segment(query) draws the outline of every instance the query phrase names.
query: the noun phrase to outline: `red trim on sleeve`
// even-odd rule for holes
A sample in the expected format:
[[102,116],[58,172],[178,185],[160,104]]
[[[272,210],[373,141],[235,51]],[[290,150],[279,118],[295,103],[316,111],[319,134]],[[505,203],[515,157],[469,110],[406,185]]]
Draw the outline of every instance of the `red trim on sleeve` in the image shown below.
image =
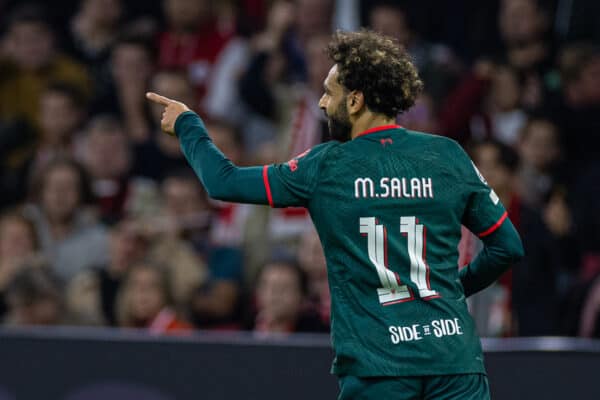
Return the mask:
[[393,124],[395,125],[387,125],[375,127],[364,131],[356,135],[356,137],[358,137],[369,134],[374,133],[385,130],[396,129],[401,129],[402,127],[403,126]]
[[264,165],[263,170],[263,180],[266,191],[268,201],[270,206],[274,207],[270,184],[268,178],[268,165]]
[[505,211],[498,221],[484,232],[478,234],[477,236],[481,238],[487,236],[491,234],[499,228],[507,217],[508,213]]

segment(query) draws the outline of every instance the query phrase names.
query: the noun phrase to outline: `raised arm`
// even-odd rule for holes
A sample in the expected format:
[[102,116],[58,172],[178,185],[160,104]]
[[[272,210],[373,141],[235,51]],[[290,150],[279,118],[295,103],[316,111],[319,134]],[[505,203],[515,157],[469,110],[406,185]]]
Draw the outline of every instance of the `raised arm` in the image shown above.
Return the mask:
[[214,145],[200,117],[191,111],[185,104],[154,93],[146,93],[148,99],[165,107],[161,122],[161,127],[164,132],[178,137],[182,151],[184,155],[204,186],[209,196],[215,199],[235,202],[261,204],[269,204],[263,171],[263,167],[238,167],[225,157],[221,151]]

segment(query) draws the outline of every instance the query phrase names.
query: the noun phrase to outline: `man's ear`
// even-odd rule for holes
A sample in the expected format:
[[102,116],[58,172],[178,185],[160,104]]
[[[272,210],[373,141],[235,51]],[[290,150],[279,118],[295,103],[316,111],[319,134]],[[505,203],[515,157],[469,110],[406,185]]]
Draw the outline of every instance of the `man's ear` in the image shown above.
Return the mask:
[[364,94],[360,91],[352,91],[347,97],[347,105],[350,115],[355,114],[359,112],[363,108],[364,104]]

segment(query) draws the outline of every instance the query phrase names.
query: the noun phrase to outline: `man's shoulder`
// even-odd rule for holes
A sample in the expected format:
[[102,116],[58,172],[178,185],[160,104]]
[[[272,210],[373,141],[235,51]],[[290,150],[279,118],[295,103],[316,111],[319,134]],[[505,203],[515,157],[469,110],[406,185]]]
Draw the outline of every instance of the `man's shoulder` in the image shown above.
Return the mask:
[[331,140],[314,146],[308,149],[301,153],[294,156],[293,159],[297,160],[303,158],[307,158],[322,157],[326,155],[330,151],[340,145],[340,142]]
[[407,130],[406,141],[400,145],[405,150],[413,154],[417,154],[421,157],[432,160],[435,159],[444,162],[446,161],[451,163],[464,162],[466,153],[458,142],[448,137],[435,134],[417,131]]
[[333,141],[322,143],[308,149],[292,157],[289,161],[276,165],[276,168],[285,171],[295,172],[299,170],[310,171],[313,173],[320,168],[330,151],[339,145],[339,142]]
[[416,144],[422,144],[428,146],[436,146],[445,147],[449,149],[455,150],[460,148],[460,145],[454,139],[444,136],[432,133],[417,131],[406,129],[407,135],[410,141]]

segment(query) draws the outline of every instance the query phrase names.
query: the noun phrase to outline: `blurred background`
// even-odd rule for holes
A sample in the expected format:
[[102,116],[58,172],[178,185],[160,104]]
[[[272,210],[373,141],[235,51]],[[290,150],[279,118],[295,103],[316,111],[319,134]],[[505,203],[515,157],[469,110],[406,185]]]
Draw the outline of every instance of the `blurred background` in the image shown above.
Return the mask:
[[[368,27],[396,38],[412,55],[426,86],[415,106],[397,119],[401,126],[451,137],[462,144],[505,205],[523,240],[527,256],[492,287],[469,301],[481,337],[549,336],[600,337],[600,2],[593,0],[456,0],[449,3],[431,0],[375,1],[345,0],[59,0],[35,3],[0,0],[0,318],[3,326],[69,326],[137,328],[159,335],[188,334],[198,330],[218,332],[249,331],[259,338],[302,332],[324,333],[329,331],[329,300],[325,260],[307,211],[211,201],[181,154],[177,140],[160,133],[160,111],[143,98],[148,89],[185,102],[205,119],[210,135],[225,155],[240,166],[282,162],[327,139],[326,121],[317,104],[330,63],[323,51],[333,30]],[[460,246],[460,266],[469,262],[482,247],[477,238],[465,230]]]

